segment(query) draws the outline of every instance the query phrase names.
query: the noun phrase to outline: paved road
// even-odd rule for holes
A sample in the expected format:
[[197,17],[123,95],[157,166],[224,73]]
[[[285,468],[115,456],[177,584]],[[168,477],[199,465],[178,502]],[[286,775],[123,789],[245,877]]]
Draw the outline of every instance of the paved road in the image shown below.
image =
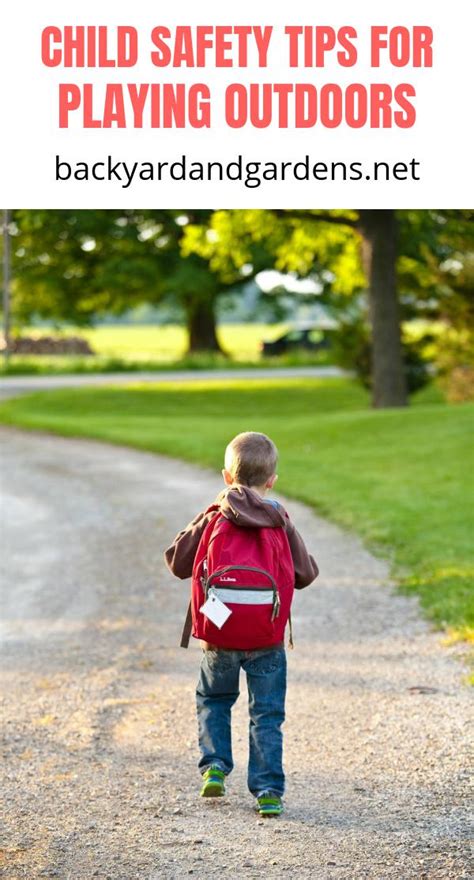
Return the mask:
[[392,592],[384,563],[368,554],[357,541],[294,502],[287,506],[321,565],[318,583],[297,595],[294,613],[296,649],[289,654],[288,716],[286,726],[287,814],[277,821],[258,821],[245,785],[247,726],[244,694],[234,710],[236,767],[223,802],[209,803],[199,800],[193,693],[200,653],[196,643],[187,652],[177,647],[188,588],[170,577],[162,563],[161,551],[174,534],[220,488],[217,475],[168,459],[101,444],[2,429],[2,572],[0,686],[3,737],[0,787],[3,805],[0,859],[4,880],[34,880],[48,876],[64,880],[166,880],[170,878],[298,878],[318,880],[456,880],[470,877],[467,849],[467,762],[465,751],[471,699],[462,682],[462,663],[421,620],[415,602]]
[[211,370],[189,370],[162,372],[139,372],[100,374],[44,376],[13,376],[0,378],[0,400],[40,390],[105,385],[119,385],[131,382],[159,382],[198,381],[211,379],[268,378],[319,377],[337,377],[347,375],[344,371],[336,367],[305,367]]

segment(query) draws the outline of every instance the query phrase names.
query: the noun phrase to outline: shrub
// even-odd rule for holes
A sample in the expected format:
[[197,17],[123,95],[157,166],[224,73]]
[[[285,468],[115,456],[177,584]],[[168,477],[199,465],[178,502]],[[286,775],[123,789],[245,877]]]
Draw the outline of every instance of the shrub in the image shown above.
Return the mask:
[[[341,367],[355,371],[359,379],[366,388],[370,389],[372,385],[372,358],[369,326],[359,314],[343,320],[334,335],[334,356],[336,361]],[[430,366],[423,354],[423,350],[427,342],[431,341],[431,337],[426,335],[416,340],[402,338],[402,347],[408,392],[414,393],[428,384],[431,378]]]
[[435,359],[440,377],[440,384],[449,402],[459,402],[474,401],[474,331],[469,328],[462,330],[448,329],[438,338],[435,354]]

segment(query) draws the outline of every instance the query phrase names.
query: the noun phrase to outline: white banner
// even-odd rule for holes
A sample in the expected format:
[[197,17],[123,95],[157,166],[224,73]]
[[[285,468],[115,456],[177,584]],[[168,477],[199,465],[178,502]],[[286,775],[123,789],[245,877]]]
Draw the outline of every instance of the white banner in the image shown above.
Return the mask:
[[140,0],[132,4],[86,1],[75,4],[48,0],[2,5],[0,16],[2,80],[1,191],[4,203],[17,207],[246,207],[343,208],[350,207],[472,207],[472,6],[457,0],[447,6],[425,1],[384,4],[371,0],[358,4],[337,0],[325,9],[299,0],[277,9],[243,0],[232,8],[213,2],[156,5]]

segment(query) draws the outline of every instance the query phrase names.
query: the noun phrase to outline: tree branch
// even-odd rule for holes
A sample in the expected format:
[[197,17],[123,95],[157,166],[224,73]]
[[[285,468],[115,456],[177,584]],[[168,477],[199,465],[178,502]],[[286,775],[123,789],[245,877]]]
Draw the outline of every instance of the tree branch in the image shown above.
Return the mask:
[[345,217],[336,217],[332,215],[321,213],[314,213],[310,211],[305,211],[278,209],[270,209],[274,215],[280,219],[292,219],[319,222],[325,222],[340,225],[348,226],[353,229],[358,229],[358,221],[354,219]]

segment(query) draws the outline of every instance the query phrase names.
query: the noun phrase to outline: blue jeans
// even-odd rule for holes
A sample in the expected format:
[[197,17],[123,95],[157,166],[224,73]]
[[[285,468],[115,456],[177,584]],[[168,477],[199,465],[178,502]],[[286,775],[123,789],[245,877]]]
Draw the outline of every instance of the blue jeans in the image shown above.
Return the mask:
[[248,788],[254,796],[267,790],[283,796],[285,780],[282,763],[282,735],[281,726],[285,717],[286,675],[286,654],[283,645],[266,650],[250,651],[232,651],[204,650],[202,659],[199,680],[196,692],[200,755],[199,767],[202,773],[210,764],[218,764],[227,775],[233,770],[231,735],[231,710],[239,695],[239,680],[241,666],[246,673],[249,699],[249,745]]

